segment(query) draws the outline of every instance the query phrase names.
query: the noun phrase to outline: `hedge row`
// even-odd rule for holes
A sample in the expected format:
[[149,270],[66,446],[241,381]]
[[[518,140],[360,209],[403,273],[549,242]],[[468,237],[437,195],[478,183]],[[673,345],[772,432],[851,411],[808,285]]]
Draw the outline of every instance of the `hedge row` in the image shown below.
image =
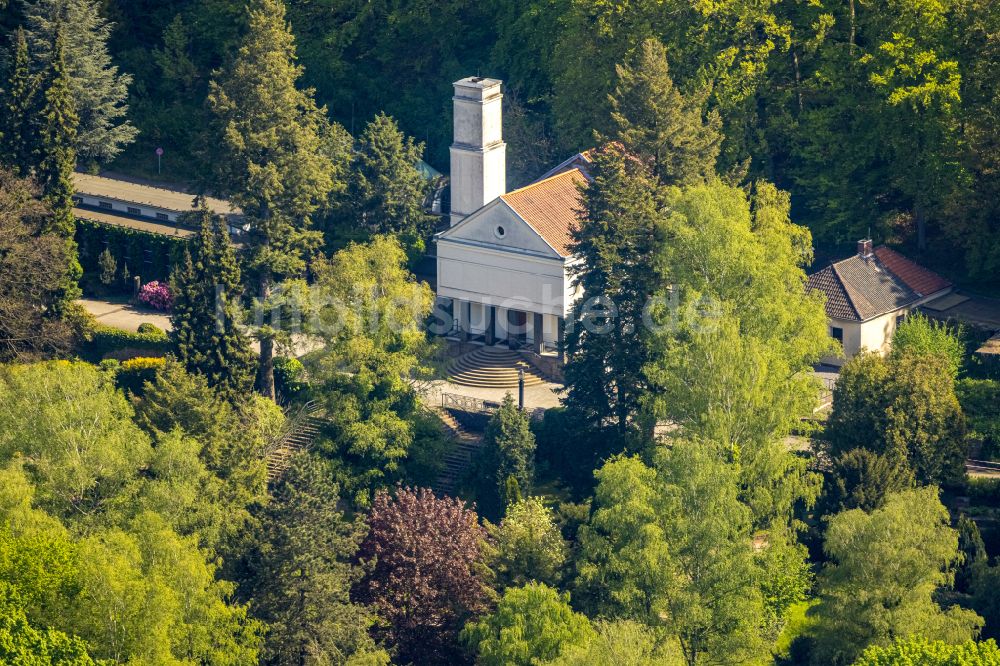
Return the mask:
[[169,338],[165,332],[155,327],[144,328],[144,332],[134,332],[102,325],[98,325],[90,333],[82,351],[88,357],[102,359],[108,355],[126,350],[138,350],[156,355],[166,354],[169,350]]

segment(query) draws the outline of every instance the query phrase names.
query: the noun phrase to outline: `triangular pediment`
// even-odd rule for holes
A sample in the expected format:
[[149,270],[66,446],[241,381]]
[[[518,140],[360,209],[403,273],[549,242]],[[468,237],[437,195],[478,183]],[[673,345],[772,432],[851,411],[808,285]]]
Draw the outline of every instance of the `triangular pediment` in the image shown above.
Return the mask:
[[441,233],[438,237],[440,240],[463,242],[495,249],[522,253],[526,253],[559,259],[563,258],[537,231],[520,217],[506,202],[498,198],[467,217],[458,224]]

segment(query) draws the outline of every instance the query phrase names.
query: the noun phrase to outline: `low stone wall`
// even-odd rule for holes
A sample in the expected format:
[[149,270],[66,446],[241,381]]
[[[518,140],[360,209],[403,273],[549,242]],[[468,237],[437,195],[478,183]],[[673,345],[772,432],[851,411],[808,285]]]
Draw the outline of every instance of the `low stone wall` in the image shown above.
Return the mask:
[[521,350],[521,354],[545,377],[551,381],[560,384],[564,383],[563,363],[557,355],[540,355],[533,352]]

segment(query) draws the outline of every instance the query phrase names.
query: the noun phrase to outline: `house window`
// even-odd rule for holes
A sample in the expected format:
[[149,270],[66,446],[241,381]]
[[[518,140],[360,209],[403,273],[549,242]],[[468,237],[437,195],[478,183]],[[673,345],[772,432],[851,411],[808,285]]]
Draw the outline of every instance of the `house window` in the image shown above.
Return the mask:
[[127,209],[128,213],[133,215],[140,216],[142,213],[141,209],[134,207],[128,207]]
[[502,225],[498,225],[495,229],[495,233],[496,237],[501,239],[504,238],[504,237],[506,233],[505,229]]
[[896,322],[895,322],[897,327],[904,322],[906,318],[906,314],[905,313],[898,315],[896,318]]
[[834,339],[843,344],[843,329],[838,327],[831,327],[831,334]]
[[112,203],[104,201],[99,201],[98,204],[100,208],[105,209],[113,209],[113,207]]
[[156,219],[158,220],[165,221],[169,221],[169,215],[165,213],[158,213],[160,212],[156,213]]

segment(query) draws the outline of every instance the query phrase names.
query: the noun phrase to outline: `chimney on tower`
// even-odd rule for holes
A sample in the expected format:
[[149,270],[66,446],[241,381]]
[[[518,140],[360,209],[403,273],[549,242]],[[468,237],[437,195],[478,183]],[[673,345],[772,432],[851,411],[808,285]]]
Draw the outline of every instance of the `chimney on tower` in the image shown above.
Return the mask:
[[470,77],[454,82],[454,137],[450,152],[451,227],[455,225],[467,216],[506,192],[505,165],[506,146],[502,137],[502,104],[501,81],[487,78]]

